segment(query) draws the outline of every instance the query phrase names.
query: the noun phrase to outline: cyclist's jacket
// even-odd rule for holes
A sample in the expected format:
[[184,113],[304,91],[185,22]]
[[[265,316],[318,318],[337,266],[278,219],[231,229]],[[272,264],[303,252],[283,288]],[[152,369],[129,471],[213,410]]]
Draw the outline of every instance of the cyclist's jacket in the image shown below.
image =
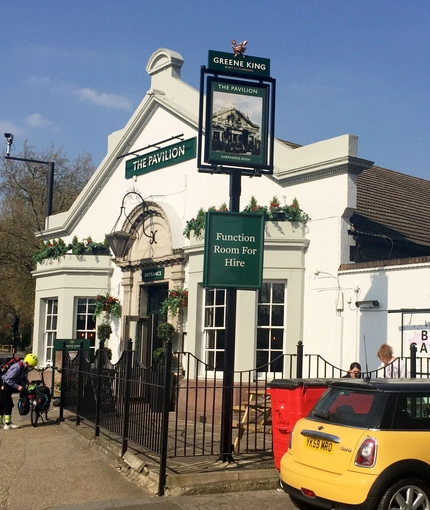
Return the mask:
[[17,390],[19,385],[25,387],[28,383],[27,370],[25,365],[23,361],[19,361],[10,366],[7,371],[2,377],[4,383]]

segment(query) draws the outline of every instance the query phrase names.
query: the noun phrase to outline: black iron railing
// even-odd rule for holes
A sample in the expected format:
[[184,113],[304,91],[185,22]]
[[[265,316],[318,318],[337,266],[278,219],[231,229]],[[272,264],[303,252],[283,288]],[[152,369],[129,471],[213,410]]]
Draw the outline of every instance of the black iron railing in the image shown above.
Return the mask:
[[[187,352],[172,353],[172,346],[168,341],[165,355],[150,367],[144,367],[138,362],[129,340],[127,347],[116,364],[111,364],[102,343],[93,358],[89,359],[82,343],[79,351],[69,352],[64,344],[63,350],[60,418],[67,409],[78,426],[83,420],[94,428],[96,438],[102,429],[110,433],[110,437],[121,443],[122,454],[126,453],[129,441],[160,458],[159,496],[163,494],[168,458],[220,455],[222,426],[223,373]],[[267,364],[252,370],[234,372],[232,393],[233,397],[232,419],[234,450],[235,454],[247,454],[259,452],[272,452],[272,421],[270,391],[270,383],[275,379],[310,378],[340,378],[347,372],[331,364],[318,354],[303,354],[303,344],[299,342],[296,353],[280,355]],[[429,358],[416,358],[416,348],[411,347],[411,356],[397,359],[394,363],[403,363],[409,377],[428,377],[430,366]],[[389,367],[362,374],[374,377],[384,377]],[[273,372],[273,367],[282,367],[282,372]]]

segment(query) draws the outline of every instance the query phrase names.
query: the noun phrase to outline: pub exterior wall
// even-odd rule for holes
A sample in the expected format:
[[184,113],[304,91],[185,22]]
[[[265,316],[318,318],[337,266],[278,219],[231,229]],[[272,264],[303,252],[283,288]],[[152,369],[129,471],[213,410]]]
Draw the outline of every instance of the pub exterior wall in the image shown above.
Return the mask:
[[[161,214],[154,221],[157,245],[150,245],[142,232],[125,260],[116,262],[107,256],[97,263],[68,256],[63,260],[40,264],[35,271],[36,293],[34,346],[43,360],[44,300],[57,296],[59,301],[58,337],[70,337],[73,333],[75,297],[95,296],[107,289],[122,300],[124,315],[135,317],[136,322],[144,317],[140,308],[140,290],[147,284],[141,281],[141,266],[168,260],[183,249],[189,260],[180,264],[166,261],[164,283],[172,288],[182,281],[189,290],[185,343],[184,348],[200,358],[204,357],[202,341],[203,293],[203,242],[182,236],[186,221],[194,217],[200,207],[207,209],[229,201],[229,176],[198,173],[195,159],[140,175],[135,179],[125,179],[125,158],[118,157],[179,134],[185,139],[197,137],[199,92],[180,80],[181,60],[175,52],[163,49],[154,53],[146,69],[153,79],[150,89],[124,128],[110,135],[108,153],[69,211],[49,218],[48,227],[41,237],[45,240],[61,237],[69,242],[75,234],[80,239],[91,235],[95,241],[101,241],[112,229],[118,218],[122,199],[127,192],[135,190]],[[343,135],[295,149],[275,139],[275,171],[273,177],[242,178],[241,210],[254,195],[261,205],[268,205],[274,195],[288,205],[296,196],[301,207],[312,219],[305,225],[267,222],[263,279],[286,281],[287,287],[286,334],[285,352],[295,352],[298,340],[304,342],[306,352],[319,354],[335,365],[346,368],[356,359],[364,364],[364,336],[366,336],[369,370],[377,364],[375,353],[380,343],[387,341],[400,351],[399,315],[388,313],[388,309],[429,306],[429,293],[423,284],[429,276],[430,264],[406,265],[402,267],[339,271],[340,265],[349,263],[349,249],[354,240],[347,233],[350,218],[356,206],[357,174],[373,162],[358,159],[358,143],[355,135]],[[238,291],[236,369],[254,368],[256,337],[256,291]],[[382,305],[377,311],[361,312],[353,305],[357,299],[378,299]],[[114,357],[124,343],[124,324],[119,324]],[[140,200],[129,200],[126,205],[127,214],[141,206]],[[117,225],[127,228],[124,216]],[[155,63],[157,55],[161,58],[159,67]],[[134,330],[128,334],[135,340]]]

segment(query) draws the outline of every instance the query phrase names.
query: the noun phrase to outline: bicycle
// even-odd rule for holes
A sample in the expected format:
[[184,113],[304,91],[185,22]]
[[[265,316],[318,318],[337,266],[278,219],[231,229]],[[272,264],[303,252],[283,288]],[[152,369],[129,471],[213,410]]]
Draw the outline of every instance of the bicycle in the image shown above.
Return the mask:
[[[50,408],[51,398],[51,394],[50,389],[46,386],[44,378],[44,371],[48,369],[54,370],[56,367],[47,366],[40,368],[33,368],[39,373],[41,378],[38,380],[34,380],[30,382],[27,388],[28,395],[30,406],[30,417],[32,426],[37,427],[39,418],[44,422],[49,420],[48,416],[48,412]],[[43,414],[45,415],[45,419],[43,418]]]

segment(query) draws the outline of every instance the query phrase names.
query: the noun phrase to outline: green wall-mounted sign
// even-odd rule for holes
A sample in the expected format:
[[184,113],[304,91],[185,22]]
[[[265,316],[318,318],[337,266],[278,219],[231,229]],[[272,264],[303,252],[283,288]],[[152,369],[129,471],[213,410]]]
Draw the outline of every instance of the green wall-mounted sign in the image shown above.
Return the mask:
[[270,60],[268,59],[259,57],[238,55],[236,56],[232,53],[228,53],[209,50],[208,63],[208,69],[215,71],[224,71],[228,73],[232,72],[250,76],[250,77],[261,76],[270,77]]
[[161,168],[167,167],[193,159],[196,157],[196,137],[180,142],[151,152],[126,161],[125,179],[130,179],[136,176],[145,174]]
[[142,270],[142,281],[151,281],[164,279],[164,267],[153,267]]
[[258,289],[262,286],[264,243],[264,215],[258,214],[217,212],[208,212],[206,217],[205,236],[204,270],[203,281],[204,287],[221,288]]

